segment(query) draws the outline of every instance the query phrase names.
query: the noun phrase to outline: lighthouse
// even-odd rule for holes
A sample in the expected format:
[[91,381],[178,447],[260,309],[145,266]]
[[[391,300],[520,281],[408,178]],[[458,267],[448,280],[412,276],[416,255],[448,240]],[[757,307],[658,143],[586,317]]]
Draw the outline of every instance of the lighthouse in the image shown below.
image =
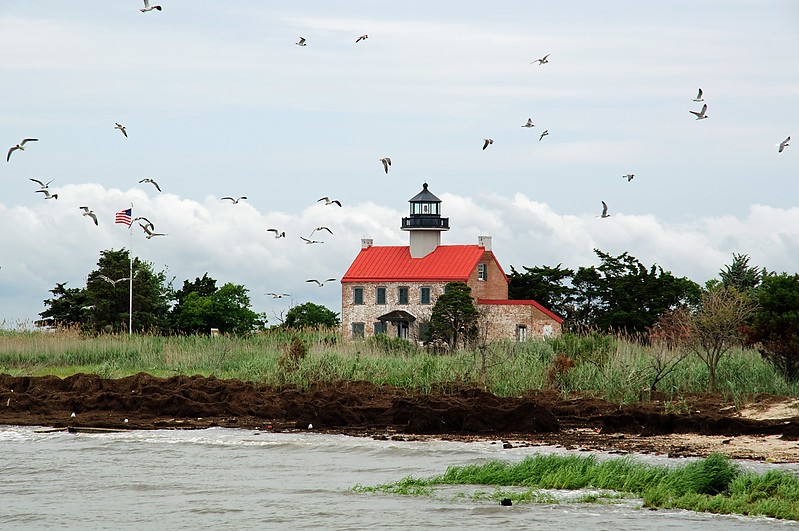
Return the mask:
[[410,216],[402,218],[401,230],[410,232],[410,253],[412,258],[422,258],[436,249],[441,244],[441,232],[449,230],[449,219],[441,217],[440,213],[441,200],[428,190],[428,184],[424,182],[422,191],[409,200],[410,208]]

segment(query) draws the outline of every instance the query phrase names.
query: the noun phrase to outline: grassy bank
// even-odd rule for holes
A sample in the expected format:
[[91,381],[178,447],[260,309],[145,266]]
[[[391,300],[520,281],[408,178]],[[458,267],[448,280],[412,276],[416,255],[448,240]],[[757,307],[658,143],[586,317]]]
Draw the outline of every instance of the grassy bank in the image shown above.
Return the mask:
[[[426,392],[436,387],[464,384],[481,385],[499,396],[516,396],[532,390],[556,389],[566,394],[574,392],[591,393],[614,401],[629,402],[645,399],[652,382],[654,360],[665,354],[622,338],[600,337],[495,344],[484,350],[464,350],[446,354],[431,353],[396,338],[379,337],[359,342],[345,342],[333,331],[306,331],[296,334],[278,330],[247,337],[112,335],[86,337],[73,330],[58,331],[0,331],[0,372],[21,376],[49,375],[66,376],[80,372],[115,378],[142,372],[164,377],[180,374],[214,376],[278,385],[293,384],[304,387],[315,381],[362,380]],[[747,395],[765,393],[799,397],[799,385],[786,383],[755,351],[738,349],[723,359],[718,372],[720,392],[734,400],[744,400]],[[659,382],[656,388],[679,409],[680,395],[706,391],[708,370],[695,356],[689,356]],[[558,355],[569,357],[567,366],[558,362]],[[299,350],[290,348],[295,337],[299,338]]]
[[[674,468],[642,464],[629,457],[599,461],[592,456],[538,455],[513,464],[502,461],[494,461],[481,465],[451,467],[442,475],[426,479],[405,478],[397,482],[373,487],[358,485],[353,489],[357,492],[376,492],[412,495],[430,495],[436,486],[449,485],[493,486],[495,490],[489,494],[478,492],[471,495],[476,498],[510,499],[515,503],[558,502],[552,494],[542,493],[541,489],[599,489],[602,493],[583,496],[578,500],[585,502],[606,501],[620,496],[641,498],[645,507],[688,510],[721,514],[759,515],[782,519],[799,520],[799,477],[790,472],[773,470],[765,473],[745,472],[725,457],[715,454],[705,459]],[[508,491],[502,487],[514,487]]]

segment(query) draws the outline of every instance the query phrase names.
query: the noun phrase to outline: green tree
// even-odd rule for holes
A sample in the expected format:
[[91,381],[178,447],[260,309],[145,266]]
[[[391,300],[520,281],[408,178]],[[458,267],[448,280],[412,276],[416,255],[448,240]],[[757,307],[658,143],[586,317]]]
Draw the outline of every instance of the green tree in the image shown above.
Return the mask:
[[561,269],[561,263],[554,267],[545,266],[541,267],[529,267],[523,266],[524,273],[517,272],[512,265],[509,277],[509,298],[519,300],[534,300],[556,314],[564,316],[569,312],[574,294],[574,289],[569,282],[574,275],[574,271],[570,269]]
[[737,254],[733,253],[733,260],[731,264],[727,265],[719,273],[722,285],[726,287],[732,287],[743,293],[752,293],[760,284],[766,272],[762,269],[755,266],[749,266],[749,257],[744,254]]
[[601,262],[598,267],[580,268],[574,276],[573,283],[576,290],[574,314],[576,325],[594,327],[606,331],[622,331],[632,334],[644,334],[648,328],[652,327],[660,316],[673,309],[694,303],[699,299],[701,287],[685,277],[678,278],[656,265],[647,267],[626,252],[615,257],[594,249]]
[[748,334],[748,340],[755,344],[762,356],[774,365],[788,381],[799,381],[799,274],[789,275],[783,273],[779,275],[769,274],[763,277],[762,283],[757,291],[758,307]]
[[477,322],[479,315],[471,295],[471,288],[463,282],[451,282],[446,285],[444,293],[439,296],[432,310],[428,332],[428,337],[432,340],[441,340],[449,344],[451,350],[456,349],[459,343],[466,346],[476,339],[478,332]]
[[324,327],[336,327],[340,325],[338,314],[321,305],[310,302],[308,302],[292,308],[287,312],[283,327],[294,329]]
[[[95,331],[127,331],[130,312],[130,257],[128,249],[101,251],[97,269],[88,274],[86,289],[90,308],[88,327]],[[161,331],[165,325],[171,298],[171,289],[166,280],[165,272],[154,273],[152,264],[135,258],[132,265],[133,277],[133,326],[136,331]]]
[[266,321],[265,316],[252,311],[248,291],[244,286],[228,283],[217,289],[215,280],[205,273],[202,278],[198,277],[192,282],[185,280],[182,288],[175,293],[176,303],[170,314],[170,324],[173,332],[188,334],[203,333],[208,335],[213,327],[224,333],[245,334],[264,325]]
[[43,301],[47,308],[39,314],[44,322],[50,326],[66,327],[86,324],[88,320],[89,311],[88,294],[84,288],[66,288],[65,283],[57,283],[53,289],[49,290],[54,296]]

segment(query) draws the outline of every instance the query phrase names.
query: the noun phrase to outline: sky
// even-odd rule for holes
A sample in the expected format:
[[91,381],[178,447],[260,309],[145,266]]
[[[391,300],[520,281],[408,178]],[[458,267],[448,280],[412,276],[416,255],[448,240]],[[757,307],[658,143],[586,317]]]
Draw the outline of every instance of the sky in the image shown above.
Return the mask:
[[[372,238],[375,245],[408,245],[408,234],[398,228],[424,181],[440,199],[451,230],[442,235],[443,244],[474,244],[480,234],[493,237],[493,250],[504,269],[559,265],[574,268],[599,264],[594,248],[615,256],[627,252],[642,262],[703,284],[732,262],[732,254],[746,254],[754,266],[792,274],[799,270],[799,4],[793,1],[545,2],[307,1],[297,2],[162,0],[163,11],[140,12],[142,1],[3,0],[0,13],[0,150],[4,153],[24,138],[38,138],[0,163],[0,327],[14,328],[36,320],[56,282],[82,288],[103,250],[125,248],[167,275],[176,289],[202,275],[247,287],[254,309],[276,325],[291,306],[310,301],[341,312],[341,283],[314,286],[307,279],[341,278],[360,250],[360,238]],[[115,212],[132,206],[134,216],[146,216],[164,236],[146,239],[142,229],[113,223]],[[46,199],[31,178],[46,182],[59,199]],[[332,230],[312,235],[324,244],[303,243],[319,225]],[[97,227],[78,207],[89,206],[99,218]],[[778,153],[778,144],[791,134],[797,142]],[[341,201],[342,208],[317,202],[323,195]],[[705,103],[708,119],[694,118]],[[248,197],[235,205],[221,197]],[[599,218],[605,200],[611,217]],[[163,191],[139,180],[153,178]],[[268,227],[287,232],[277,240]],[[393,160],[386,175],[381,157]],[[701,86],[705,102],[693,102]],[[292,294],[274,300],[267,292]],[[127,139],[113,124],[126,126]]]

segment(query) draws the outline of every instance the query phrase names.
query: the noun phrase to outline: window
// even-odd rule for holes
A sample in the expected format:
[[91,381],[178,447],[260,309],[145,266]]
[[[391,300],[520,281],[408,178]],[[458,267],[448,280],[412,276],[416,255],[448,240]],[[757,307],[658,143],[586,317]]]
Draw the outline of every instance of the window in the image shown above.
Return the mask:
[[516,335],[517,337],[517,341],[522,342],[526,341],[527,337],[527,329],[526,325],[517,325]]
[[385,305],[386,303],[386,288],[384,287],[380,287],[376,288],[376,304],[381,305]]
[[542,335],[547,338],[552,336],[553,334],[553,328],[551,324],[545,324],[543,328],[543,333]]
[[420,304],[426,304],[426,305],[431,303],[431,288],[429,287],[421,287],[420,290]]
[[386,334],[387,332],[387,324],[388,323],[379,321],[374,323],[374,335]]
[[399,287],[398,290],[398,304],[408,304],[408,287]]
[[487,279],[487,264],[485,263],[479,263],[477,269],[477,277],[479,281],[486,281]]
[[363,303],[363,287],[354,287],[353,290],[353,300],[355,305],[362,305]]
[[352,322],[352,339],[364,339],[364,322]]

